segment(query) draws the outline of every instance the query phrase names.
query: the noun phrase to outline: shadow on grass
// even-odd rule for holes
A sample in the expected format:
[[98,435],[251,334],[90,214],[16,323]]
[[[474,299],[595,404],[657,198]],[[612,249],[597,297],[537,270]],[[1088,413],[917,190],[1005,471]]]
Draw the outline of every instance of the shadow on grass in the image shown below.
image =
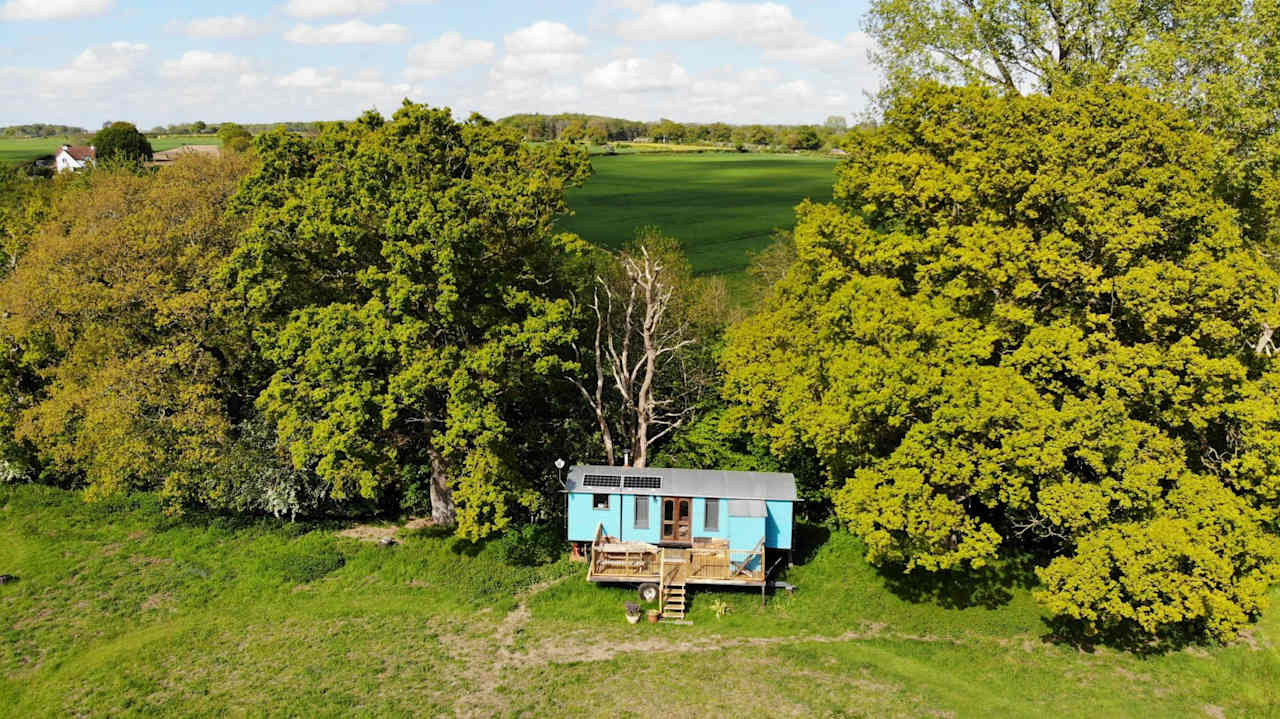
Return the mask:
[[404,538],[445,539],[454,535],[455,527],[451,525],[430,525],[414,529],[400,529],[400,536]]
[[493,539],[492,537],[479,540],[471,540],[459,537],[450,544],[450,551],[456,554],[474,558],[482,552],[485,548]]
[[1048,631],[1040,639],[1045,642],[1070,647],[1082,652],[1093,653],[1100,647],[1126,652],[1142,657],[1154,657],[1198,646],[1208,649],[1217,645],[1205,639],[1205,627],[1195,623],[1176,626],[1153,636],[1131,622],[1102,629],[1091,629],[1087,623],[1067,617],[1056,616],[1041,619]]
[[920,570],[908,573],[900,566],[883,566],[876,570],[889,590],[899,597],[914,603],[933,603],[947,609],[964,609],[974,607],[996,609],[1010,603],[1014,590],[1032,589],[1037,583],[1032,557],[1015,557],[1001,560],[978,569],[950,570],[931,572]]
[[820,548],[828,542],[831,536],[831,529],[822,525],[803,522],[796,522],[794,528],[792,561],[798,565],[807,564],[815,555]]

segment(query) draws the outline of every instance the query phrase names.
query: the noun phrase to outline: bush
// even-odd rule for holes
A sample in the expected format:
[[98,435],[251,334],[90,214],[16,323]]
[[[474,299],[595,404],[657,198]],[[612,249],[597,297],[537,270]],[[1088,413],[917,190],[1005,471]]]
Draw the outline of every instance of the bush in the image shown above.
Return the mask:
[[544,565],[555,561],[563,554],[566,543],[559,526],[549,524],[537,525],[531,524],[504,534],[499,541],[502,559],[509,565],[529,567]]

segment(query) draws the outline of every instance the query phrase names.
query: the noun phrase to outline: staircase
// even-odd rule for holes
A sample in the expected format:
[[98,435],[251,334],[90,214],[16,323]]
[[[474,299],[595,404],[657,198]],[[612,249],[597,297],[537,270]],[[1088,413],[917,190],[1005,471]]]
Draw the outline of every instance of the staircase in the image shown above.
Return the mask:
[[686,600],[685,585],[672,586],[666,586],[663,594],[662,619],[681,620],[685,619]]
[[664,620],[684,621],[687,603],[686,582],[688,563],[688,553],[680,550],[663,549],[660,562],[660,591],[661,615]]

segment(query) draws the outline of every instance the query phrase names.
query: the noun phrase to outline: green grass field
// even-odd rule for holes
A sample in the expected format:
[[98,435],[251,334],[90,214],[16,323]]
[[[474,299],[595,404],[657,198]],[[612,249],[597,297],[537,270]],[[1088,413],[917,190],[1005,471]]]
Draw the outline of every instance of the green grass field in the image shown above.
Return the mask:
[[794,226],[794,207],[803,200],[830,201],[836,160],[823,157],[757,154],[709,153],[705,154],[643,154],[593,157],[594,174],[583,187],[571,191],[568,201],[575,214],[560,221],[563,228],[597,244],[615,249],[626,244],[640,227],[655,225],[679,239],[688,255],[696,273],[725,275],[735,295],[739,294],[751,255],[769,244],[773,229]]
[[[22,138],[0,137],[0,163],[9,164],[17,164],[33,160],[41,156],[55,153],[62,144],[83,144],[91,141],[89,137],[77,136],[55,136],[47,138]],[[188,144],[221,145],[217,135],[172,135],[149,138],[154,151],[161,151]]]
[[[856,538],[805,525],[798,532],[809,550],[788,578],[800,588],[761,607],[758,593],[694,592],[689,626],[625,624],[622,614],[632,590],[585,584],[583,565],[564,560],[537,568],[506,566],[499,541],[476,545],[419,529],[389,548],[336,536],[339,525],[167,519],[150,495],[86,506],[76,494],[38,486],[0,486],[0,571],[20,578],[0,587],[0,706],[5,716],[547,716],[775,716],[1127,717],[1280,717],[1280,612],[1272,611],[1233,647],[1187,647],[1147,657],[1102,647],[1085,650],[1049,641],[1042,615],[1015,574],[981,587],[929,586],[868,567]],[[731,613],[718,620],[709,606],[715,598],[726,599]]]

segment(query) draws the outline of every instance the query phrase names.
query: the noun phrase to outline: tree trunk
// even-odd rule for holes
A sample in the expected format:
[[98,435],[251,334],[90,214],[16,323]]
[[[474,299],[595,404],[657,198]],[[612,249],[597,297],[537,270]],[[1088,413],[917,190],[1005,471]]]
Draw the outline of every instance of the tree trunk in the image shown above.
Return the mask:
[[430,447],[428,451],[431,467],[430,497],[432,521],[438,525],[456,525],[456,511],[451,489],[449,485],[443,457],[434,447]]

